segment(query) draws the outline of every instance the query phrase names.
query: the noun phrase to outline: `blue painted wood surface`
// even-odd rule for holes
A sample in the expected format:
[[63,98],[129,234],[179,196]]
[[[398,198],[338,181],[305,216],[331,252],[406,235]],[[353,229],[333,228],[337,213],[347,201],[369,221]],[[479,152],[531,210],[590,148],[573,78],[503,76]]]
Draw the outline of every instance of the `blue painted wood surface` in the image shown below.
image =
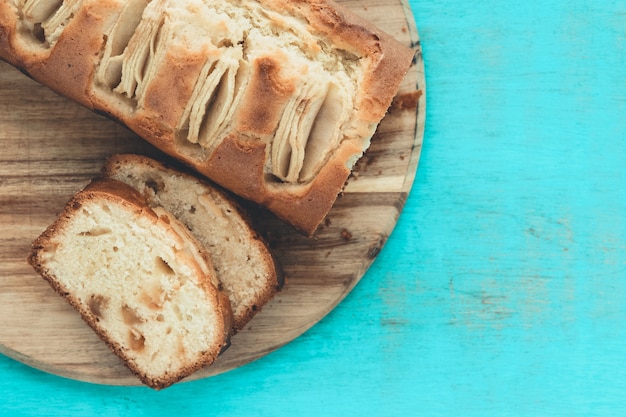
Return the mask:
[[626,1],[557,0],[549,2],[471,2],[455,0],[411,1],[422,43],[427,77],[427,123],[423,150],[416,181],[396,230],[361,283],[336,310],[303,336],[265,358],[221,376],[177,385],[159,393],[142,387],[127,388],[92,385],[48,375],[0,356],[0,415],[209,416],[573,416],[626,414]]

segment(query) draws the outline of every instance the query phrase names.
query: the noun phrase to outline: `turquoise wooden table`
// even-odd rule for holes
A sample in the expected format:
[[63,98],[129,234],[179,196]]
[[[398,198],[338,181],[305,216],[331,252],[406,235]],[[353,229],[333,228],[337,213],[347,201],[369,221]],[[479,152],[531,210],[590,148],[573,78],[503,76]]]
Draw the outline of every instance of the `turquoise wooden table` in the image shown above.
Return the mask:
[[366,275],[346,299],[316,326],[284,347],[252,363],[219,376],[180,384],[158,393],[142,387],[114,387],[78,382],[44,373],[0,356],[0,411],[1,415],[206,416],[548,416],[625,415],[626,407],[626,1],[470,2],[456,0],[410,1],[422,42],[427,80],[426,134],[416,180],[396,229]]

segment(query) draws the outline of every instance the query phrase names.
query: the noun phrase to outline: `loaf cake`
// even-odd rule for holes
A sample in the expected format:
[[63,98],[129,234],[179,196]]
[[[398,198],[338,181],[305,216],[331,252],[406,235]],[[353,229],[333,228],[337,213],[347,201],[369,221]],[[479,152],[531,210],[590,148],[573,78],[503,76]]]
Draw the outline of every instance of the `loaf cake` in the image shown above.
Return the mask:
[[282,271],[263,240],[253,229],[247,214],[233,198],[210,184],[191,175],[144,156],[126,154],[111,156],[104,165],[103,175],[123,182],[133,187],[144,196],[151,207],[161,207],[171,213],[186,226],[210,254],[222,290],[228,295],[233,312],[235,332],[241,330],[249,321],[276,293],[282,287],[283,281]]
[[155,389],[161,389],[212,363],[229,342],[233,319],[228,298],[217,289],[217,279],[209,257],[203,248],[180,222],[164,209],[150,208],[141,195],[128,185],[112,179],[94,180],[70,200],[60,216],[33,244],[29,262],[44,279],[79,312],[83,319],[143,383]]
[[304,233],[311,235],[331,208],[357,160],[369,146],[372,135],[385,114],[414,58],[412,50],[333,0],[8,0],[0,2],[0,57],[42,83],[89,108],[121,122],[148,141],[234,193],[263,205]]

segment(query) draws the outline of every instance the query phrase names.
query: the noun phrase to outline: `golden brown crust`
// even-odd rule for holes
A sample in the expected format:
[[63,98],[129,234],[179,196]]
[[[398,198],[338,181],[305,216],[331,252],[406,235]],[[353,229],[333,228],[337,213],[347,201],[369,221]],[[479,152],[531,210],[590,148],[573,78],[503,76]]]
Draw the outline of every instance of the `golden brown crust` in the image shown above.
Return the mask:
[[262,137],[272,134],[279,121],[283,109],[287,102],[294,92],[295,86],[293,82],[288,82],[281,78],[280,71],[281,64],[278,58],[263,57],[254,62],[254,76],[249,84],[242,102],[247,104],[241,110],[238,116],[236,129],[241,133],[255,135]]
[[198,360],[183,367],[179,372],[156,378],[148,376],[132,359],[121,345],[109,337],[106,330],[99,324],[99,320],[93,309],[85,308],[84,304],[77,298],[54,276],[50,272],[41,256],[43,250],[52,244],[52,239],[58,230],[62,230],[64,226],[83,205],[94,200],[103,200],[126,206],[137,215],[150,217],[155,222],[162,222],[164,227],[168,227],[168,219],[160,218],[158,214],[150,208],[141,194],[131,187],[119,181],[107,178],[99,178],[94,180],[74,196],[66,205],[60,216],[33,242],[28,260],[29,264],[50,284],[53,289],[78,311],[84,322],[91,327],[98,336],[124,363],[145,385],[155,389],[162,389],[190,375],[203,367],[210,365],[225,348],[229,345],[232,332],[232,313],[229,300],[225,295],[212,286],[208,277],[201,282],[206,293],[212,299],[219,310],[223,321],[217,324],[218,333],[223,333],[223,342],[215,345],[201,356]]
[[[139,110],[139,116],[148,119],[154,119],[156,124],[170,126],[176,126],[191,95],[194,84],[203,65],[202,56],[192,55],[184,57],[169,55],[163,66],[155,77],[151,87],[147,89],[142,109]],[[159,86],[177,86],[173,89],[158,88]]]
[[145,96],[139,106],[132,107],[102,93],[94,83],[94,72],[103,50],[107,31],[123,8],[123,2],[84,0],[83,5],[68,23],[51,49],[28,47],[17,36],[18,13],[4,1],[0,9],[0,56],[23,70],[42,83],[92,109],[108,115],[126,125],[152,144],[233,192],[263,205],[307,235],[312,235],[334,203],[351,171],[354,162],[369,145],[369,137],[387,110],[413,58],[413,51],[344,7],[330,0],[261,0],[262,6],[283,13],[288,13],[307,22],[315,36],[324,37],[330,45],[362,57],[365,72],[354,103],[352,130],[328,159],[312,181],[305,183],[284,184],[267,174],[267,136],[273,134],[286,103],[295,90],[294,78],[281,70],[281,52],[274,50],[251,61],[253,76],[243,95],[229,138],[215,148],[207,149],[181,138],[177,123],[192,93],[201,65],[202,53],[178,49],[174,55],[169,54],[145,92]]
[[[285,193],[281,190],[268,189],[267,184],[264,180],[263,167],[265,155],[265,144],[261,142],[253,142],[234,136],[230,136],[223,141],[213,154],[206,164],[191,164],[198,170],[202,172],[210,178],[221,176],[221,172],[229,172],[233,174],[220,179],[219,183],[227,189],[236,188],[241,196],[264,205],[273,212],[278,213],[289,211],[291,224],[300,225],[300,229],[309,234],[313,232],[332,206],[350,171],[346,166],[341,154],[337,153],[333,159],[327,163],[315,179],[305,188],[298,190],[297,198],[293,198],[295,193]],[[309,227],[303,227],[308,223]]]
[[0,57],[10,63],[16,66],[19,66],[17,58],[14,56],[13,49],[14,39],[16,31],[15,26],[16,22],[15,18],[16,12],[9,2],[3,1],[5,2],[0,2]]
[[[8,61],[19,67],[33,78],[61,94],[89,108],[94,109],[91,99],[90,88],[99,53],[104,43],[103,33],[119,11],[119,6],[113,2],[86,2],[67,24],[60,37],[53,48],[36,48],[31,45],[26,46],[27,40],[20,40],[16,34],[18,22],[15,9],[3,22],[9,25],[10,40]],[[1,48],[0,55],[2,55],[5,48]]]

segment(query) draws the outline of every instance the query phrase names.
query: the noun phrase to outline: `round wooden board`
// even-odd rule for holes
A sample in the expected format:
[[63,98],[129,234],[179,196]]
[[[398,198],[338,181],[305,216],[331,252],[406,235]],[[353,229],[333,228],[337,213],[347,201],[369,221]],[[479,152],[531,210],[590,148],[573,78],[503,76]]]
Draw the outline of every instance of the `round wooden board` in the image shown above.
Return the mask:
[[[138,381],[82,321],[77,313],[40,278],[26,262],[31,243],[55,218],[68,199],[98,173],[105,158],[114,153],[133,152],[159,157],[160,153],[126,129],[63,98],[29,79],[7,64],[0,62],[0,223],[3,231],[0,238],[0,352],[37,369],[78,380],[113,385],[139,385]],[[245,329],[233,337],[231,347],[211,366],[195,374],[187,380],[202,378],[228,371],[263,356],[296,338],[330,312],[351,290],[364,274],[382,247],[397,221],[413,182],[419,159],[425,118],[424,72],[419,40],[412,13],[406,0],[352,0],[340,2],[370,20],[416,51],[415,61],[399,92],[401,98],[382,122],[368,151],[358,164],[344,191],[314,238],[307,238],[262,210],[252,213],[283,266],[287,279],[284,290],[258,314]]]

